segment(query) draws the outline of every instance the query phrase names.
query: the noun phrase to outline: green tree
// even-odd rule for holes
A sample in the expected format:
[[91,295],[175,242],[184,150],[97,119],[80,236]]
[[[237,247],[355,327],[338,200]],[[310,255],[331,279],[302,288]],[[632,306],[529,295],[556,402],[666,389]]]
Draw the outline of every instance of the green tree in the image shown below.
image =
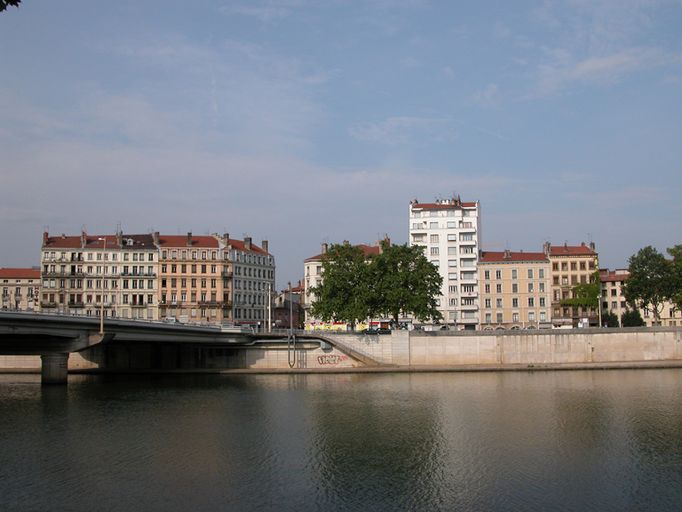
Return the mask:
[[588,283],[580,283],[572,288],[572,297],[561,301],[561,304],[567,306],[588,308],[593,309],[597,309],[599,305],[599,296],[601,287],[598,270],[591,277],[591,281]]
[[366,264],[363,252],[360,248],[346,244],[333,244],[322,257],[322,267],[323,281],[311,290],[316,295],[316,299],[312,306],[312,314],[324,321],[340,321],[350,323],[352,326],[370,316],[369,277],[369,265]]
[[674,305],[677,310],[682,310],[682,245],[678,245],[667,249],[668,254],[672,257],[671,266],[671,289],[669,299]]
[[10,6],[18,7],[21,2],[21,0],[0,0],[0,12],[4,11]]
[[646,325],[640,314],[638,310],[634,309],[635,310],[628,310],[622,314],[621,319],[621,323],[623,327],[638,327]]
[[606,326],[607,327],[619,327],[619,321],[618,317],[614,313],[607,311],[602,314],[602,324]]
[[437,309],[437,298],[441,292],[442,279],[436,267],[427,260],[421,246],[391,245],[386,241],[381,242],[382,252],[372,260],[370,265],[371,285],[371,316],[378,315],[390,317],[396,325],[401,314],[412,315],[420,321],[441,320],[442,316]]
[[641,249],[629,258],[629,276],[624,285],[624,295],[629,304],[635,309],[648,308],[653,312],[656,322],[660,321],[660,316],[665,300],[673,296],[674,286],[672,276],[672,264],[659,252],[650,245]]

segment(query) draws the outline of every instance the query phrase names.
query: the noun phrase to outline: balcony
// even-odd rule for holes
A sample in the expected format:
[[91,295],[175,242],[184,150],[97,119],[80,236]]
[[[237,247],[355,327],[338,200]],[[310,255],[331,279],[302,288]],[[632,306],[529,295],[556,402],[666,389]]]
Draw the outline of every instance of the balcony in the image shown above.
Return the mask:
[[233,277],[233,271],[231,270],[224,270],[221,272],[221,276],[224,277]]
[[200,307],[210,307],[212,308],[222,306],[223,303],[220,301],[214,300],[216,301],[208,300],[200,300],[198,303]]
[[57,303],[55,302],[41,302],[41,308],[55,308],[57,307]]
[[470,240],[466,240],[460,237],[459,244],[462,245],[475,245],[477,244],[477,240],[474,239]]
[[478,311],[479,307],[478,305],[474,304],[461,304],[460,309],[463,311]]
[[460,297],[474,298],[478,297],[478,292],[476,291],[469,291],[465,292],[463,291],[461,292],[460,293]]
[[148,306],[150,304],[140,303],[134,303],[130,304],[130,306],[136,308],[144,308]]
[[458,321],[458,323],[465,324],[473,324],[478,323],[478,317],[476,316],[472,316],[470,317],[461,317]]
[[66,305],[71,308],[82,308],[85,306],[84,302],[80,301],[82,302],[70,302]]

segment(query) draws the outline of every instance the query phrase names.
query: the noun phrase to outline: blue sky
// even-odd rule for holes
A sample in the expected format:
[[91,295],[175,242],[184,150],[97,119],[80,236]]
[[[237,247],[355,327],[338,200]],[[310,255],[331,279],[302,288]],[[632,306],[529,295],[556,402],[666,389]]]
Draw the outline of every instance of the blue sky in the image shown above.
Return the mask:
[[638,248],[651,244],[662,250],[682,241],[682,2],[678,0],[588,0],[489,2],[441,2],[421,0],[313,1],[300,0],[111,2],[28,0],[0,15],[0,266],[37,265],[42,230],[47,226],[52,233],[112,232],[120,221],[126,232],[221,232],[267,240],[278,261],[278,286],[303,276],[302,260],[318,252],[321,241],[370,243],[387,233],[396,243],[407,241],[409,199],[426,201],[455,194],[483,205],[483,249],[539,250],[546,239],[556,244],[595,241],[602,267],[622,266]]

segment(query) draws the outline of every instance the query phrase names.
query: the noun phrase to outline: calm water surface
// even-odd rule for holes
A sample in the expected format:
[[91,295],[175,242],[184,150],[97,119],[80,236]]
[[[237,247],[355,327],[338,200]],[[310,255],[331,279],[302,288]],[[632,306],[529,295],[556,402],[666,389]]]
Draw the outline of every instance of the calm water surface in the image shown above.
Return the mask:
[[348,510],[556,510],[561,511],[682,510],[682,370],[570,371],[572,372],[365,375],[96,377],[71,376],[67,387],[40,387],[38,376],[0,375],[0,510],[26,510],[178,510]]

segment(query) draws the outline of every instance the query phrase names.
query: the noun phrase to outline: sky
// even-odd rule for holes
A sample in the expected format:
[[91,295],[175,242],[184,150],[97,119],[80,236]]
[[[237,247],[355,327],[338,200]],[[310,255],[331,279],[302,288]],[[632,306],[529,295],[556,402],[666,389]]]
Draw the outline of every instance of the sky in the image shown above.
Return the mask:
[[426,202],[455,195],[482,203],[482,249],[538,251],[546,239],[554,244],[595,241],[602,267],[623,267],[636,250],[650,244],[663,251],[682,239],[682,0],[448,1],[409,0],[87,1],[26,0],[0,16],[0,267],[38,265],[42,233],[113,233],[119,224],[126,233],[229,233],[232,238],[266,239],[277,263],[277,286],[303,277],[303,259],[319,253],[321,242],[372,243],[386,235],[399,244],[407,241],[409,200]]

